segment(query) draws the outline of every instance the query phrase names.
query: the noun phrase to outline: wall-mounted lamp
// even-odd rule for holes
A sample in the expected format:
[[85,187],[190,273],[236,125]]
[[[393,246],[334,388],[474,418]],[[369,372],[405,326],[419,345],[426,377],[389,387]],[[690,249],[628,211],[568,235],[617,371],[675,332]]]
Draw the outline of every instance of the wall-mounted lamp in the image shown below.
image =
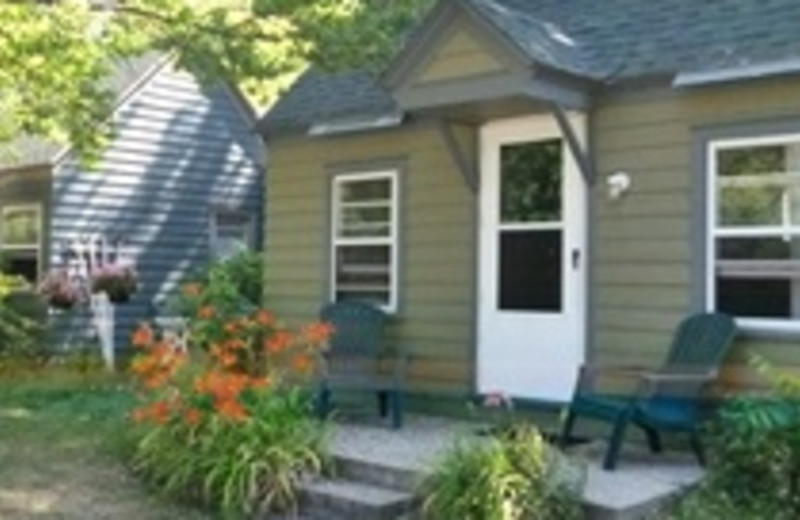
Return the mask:
[[617,171],[607,176],[606,180],[608,191],[608,195],[611,200],[620,200],[629,190],[632,183],[630,175],[626,172],[622,171]]

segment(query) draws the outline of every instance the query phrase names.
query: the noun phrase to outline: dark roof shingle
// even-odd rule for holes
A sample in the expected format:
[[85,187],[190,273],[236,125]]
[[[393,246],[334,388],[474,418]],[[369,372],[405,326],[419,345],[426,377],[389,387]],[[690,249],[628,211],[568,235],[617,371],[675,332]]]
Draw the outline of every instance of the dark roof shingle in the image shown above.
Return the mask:
[[[737,67],[800,58],[800,0],[454,0],[464,2],[483,16],[513,44],[533,61],[558,70],[593,80],[608,81]],[[273,131],[306,129],[313,123],[340,117],[368,115],[396,110],[391,96],[372,75],[360,72],[327,75],[312,71],[302,77],[261,121],[260,128]]]

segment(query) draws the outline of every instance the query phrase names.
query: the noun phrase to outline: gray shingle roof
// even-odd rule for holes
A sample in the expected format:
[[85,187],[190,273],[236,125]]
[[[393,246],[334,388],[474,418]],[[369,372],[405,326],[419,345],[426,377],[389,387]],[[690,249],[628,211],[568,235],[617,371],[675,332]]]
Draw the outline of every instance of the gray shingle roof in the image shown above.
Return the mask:
[[284,131],[291,130],[305,130],[313,122],[322,120],[326,121],[342,118],[355,114],[365,117],[382,115],[395,110],[395,104],[390,94],[382,88],[369,72],[357,71],[332,74],[312,70],[302,76],[285,96],[270,111],[268,117],[270,128],[279,128]]
[[[64,147],[60,144],[33,136],[21,136],[10,143],[0,144],[0,169],[18,168],[52,163],[53,159]],[[118,97],[122,96],[160,62],[166,58],[158,53],[149,53],[142,56],[119,62],[106,80],[108,88]]]
[[[534,62],[589,79],[611,81],[652,76],[671,75],[681,72],[713,70],[800,58],[800,0],[453,0],[467,3],[479,12],[516,46]],[[372,76],[362,73],[326,75],[314,71],[303,77],[262,120],[260,128],[278,131],[303,129],[317,121],[395,109],[391,97]]]

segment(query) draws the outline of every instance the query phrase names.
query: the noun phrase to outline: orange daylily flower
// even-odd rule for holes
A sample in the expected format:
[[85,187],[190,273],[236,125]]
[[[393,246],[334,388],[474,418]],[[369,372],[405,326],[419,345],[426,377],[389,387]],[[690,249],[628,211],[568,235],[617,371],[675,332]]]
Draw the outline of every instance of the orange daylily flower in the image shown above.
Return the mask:
[[213,345],[211,348],[211,354],[217,362],[225,368],[229,368],[233,366],[239,362],[239,358],[234,353],[222,348],[218,345]]
[[195,426],[201,422],[202,418],[202,414],[199,409],[192,408],[185,412],[184,416],[185,422],[191,426]]
[[209,305],[207,305],[200,308],[197,315],[201,319],[209,319],[213,318],[216,314],[214,307]]
[[262,309],[257,312],[255,316],[255,320],[260,326],[267,327],[274,325],[276,321],[274,314],[266,310]]
[[270,380],[264,376],[260,378],[256,378],[252,379],[250,384],[253,389],[263,389],[268,388],[270,384]]
[[182,292],[185,296],[194,297],[199,296],[202,292],[202,286],[198,283],[188,283],[182,286]]
[[296,371],[304,374],[309,372],[313,367],[313,362],[310,356],[301,354],[294,357],[292,361],[292,366]]
[[154,333],[152,329],[149,325],[145,324],[141,324],[133,334],[132,337],[132,343],[134,347],[144,348],[150,345],[154,340]]
[[166,401],[158,401],[153,403],[149,411],[149,415],[151,419],[155,422],[159,424],[165,424],[169,420],[171,411],[169,403]]
[[309,325],[303,328],[302,333],[305,340],[309,343],[316,345],[324,344],[328,341],[335,331],[335,327],[330,323],[326,322],[322,322]]
[[225,348],[231,350],[239,350],[244,349],[247,345],[243,340],[236,338],[238,339],[232,339],[227,341],[224,345]]
[[271,354],[277,354],[289,347],[293,340],[292,334],[286,331],[277,331],[272,337],[265,341],[265,350]]
[[234,321],[229,321],[231,322],[226,323],[224,327],[224,331],[228,334],[235,334],[239,331],[240,325],[238,322]]
[[234,421],[242,421],[248,418],[249,415],[245,408],[236,400],[224,400],[216,404],[216,409],[219,414]]

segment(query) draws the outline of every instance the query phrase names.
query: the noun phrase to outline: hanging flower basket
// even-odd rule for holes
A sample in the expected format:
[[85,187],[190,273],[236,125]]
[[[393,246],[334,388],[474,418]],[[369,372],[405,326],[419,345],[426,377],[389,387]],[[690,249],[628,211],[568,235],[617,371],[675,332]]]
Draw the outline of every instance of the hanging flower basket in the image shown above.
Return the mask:
[[52,308],[60,310],[69,310],[82,302],[82,297],[81,292],[71,279],[67,271],[63,270],[55,270],[46,275],[38,288],[38,292],[47,304]]
[[133,294],[137,293],[138,287],[138,275],[132,266],[113,264],[108,264],[92,271],[91,278],[91,289],[94,294],[98,293],[105,292],[112,303],[119,304],[128,302]]
[[126,303],[131,299],[132,294],[124,290],[111,290],[106,292],[109,298],[109,301],[115,304],[121,304]]

